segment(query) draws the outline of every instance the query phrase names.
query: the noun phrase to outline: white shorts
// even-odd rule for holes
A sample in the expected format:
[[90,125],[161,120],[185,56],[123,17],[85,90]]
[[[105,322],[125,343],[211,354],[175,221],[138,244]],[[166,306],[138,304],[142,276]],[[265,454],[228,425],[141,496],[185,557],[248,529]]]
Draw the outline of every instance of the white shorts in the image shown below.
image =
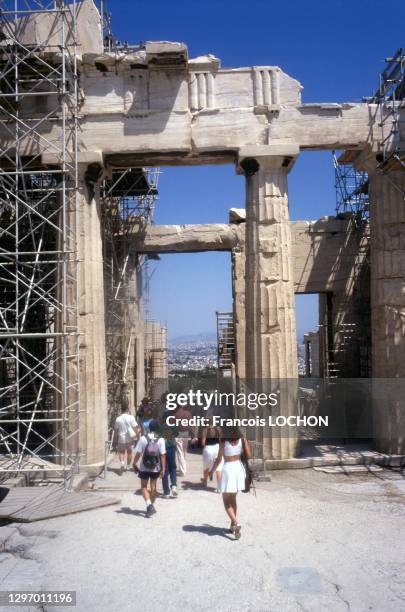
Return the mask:
[[118,441],[117,448],[118,451],[121,452],[132,450],[134,443],[133,441],[125,442]]
[[[204,470],[211,470],[218,455],[219,449],[219,444],[215,444],[211,445],[204,446],[203,453],[203,466]],[[221,471],[223,467],[224,461],[223,458],[215,471]]]

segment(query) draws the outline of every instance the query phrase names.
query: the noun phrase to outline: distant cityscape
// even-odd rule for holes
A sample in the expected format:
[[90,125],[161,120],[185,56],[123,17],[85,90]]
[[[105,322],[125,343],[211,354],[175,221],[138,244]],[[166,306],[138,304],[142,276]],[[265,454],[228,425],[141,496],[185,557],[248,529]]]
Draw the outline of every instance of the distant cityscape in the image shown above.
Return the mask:
[[[215,369],[217,366],[217,343],[215,334],[210,333],[179,337],[169,341],[168,350],[168,358],[169,372],[173,372],[193,370]],[[298,371],[299,375],[305,375],[305,349],[304,344],[298,344]]]
[[168,352],[168,358],[169,372],[195,370],[201,370],[217,368],[217,344],[215,334],[199,334],[195,336],[186,336],[169,341]]

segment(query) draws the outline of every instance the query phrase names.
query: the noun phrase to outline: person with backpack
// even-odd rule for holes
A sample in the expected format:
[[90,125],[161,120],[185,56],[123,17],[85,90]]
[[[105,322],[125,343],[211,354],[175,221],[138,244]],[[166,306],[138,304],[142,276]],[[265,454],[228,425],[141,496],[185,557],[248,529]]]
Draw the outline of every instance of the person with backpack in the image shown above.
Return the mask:
[[[166,451],[166,467],[162,482],[163,482],[163,497],[166,499],[173,498],[178,496],[177,486],[176,445],[176,439],[179,433],[178,429],[176,427],[167,425],[164,414],[160,421],[159,430],[159,436],[163,437],[165,441]],[[170,487],[169,484],[169,478],[170,480]]]
[[[165,440],[158,435],[159,424],[157,420],[152,420],[149,425],[149,432],[141,436],[135,449],[134,470],[138,474],[141,481],[141,492],[146,505],[146,517],[148,518],[157,512],[154,505],[157,493],[157,481],[159,476],[163,478],[166,467],[166,453]],[[138,469],[137,463],[141,457],[141,462]],[[150,493],[147,487],[150,481]]]

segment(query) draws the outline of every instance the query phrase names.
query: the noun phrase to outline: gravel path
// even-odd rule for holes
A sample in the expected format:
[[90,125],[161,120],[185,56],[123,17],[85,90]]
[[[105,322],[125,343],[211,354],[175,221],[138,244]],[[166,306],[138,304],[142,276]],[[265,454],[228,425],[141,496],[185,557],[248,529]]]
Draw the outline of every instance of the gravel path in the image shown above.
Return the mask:
[[[272,482],[257,484],[257,496],[242,494],[238,496],[243,536],[236,542],[226,531],[229,524],[222,507],[221,497],[211,489],[203,490],[199,485],[201,457],[190,455],[189,474],[181,480],[179,498],[167,500],[160,498],[156,501],[157,514],[150,519],[145,519],[143,499],[129,491],[122,491],[122,504],[18,528],[14,525],[0,528],[0,532],[9,534],[0,566],[2,590],[26,587],[77,591],[77,607],[60,609],[96,612],[141,610],[145,612],[200,611],[226,612],[365,611],[403,612],[405,608],[405,560],[404,553],[405,480],[401,475],[386,471],[373,474],[326,474],[312,470],[293,470],[273,473]],[[107,485],[115,489],[135,486],[138,482],[131,472],[121,477],[109,472]]]

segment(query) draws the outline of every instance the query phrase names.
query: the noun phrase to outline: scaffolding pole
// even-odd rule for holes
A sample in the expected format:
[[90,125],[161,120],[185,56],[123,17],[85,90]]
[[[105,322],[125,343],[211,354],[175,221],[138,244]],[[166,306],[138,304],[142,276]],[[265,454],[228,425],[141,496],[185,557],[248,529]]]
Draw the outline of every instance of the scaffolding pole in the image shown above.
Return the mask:
[[405,55],[403,49],[399,48],[391,57],[385,59],[386,66],[379,76],[379,84],[377,89],[371,97],[364,98],[364,101],[378,105],[380,119],[379,123],[380,131],[380,152],[379,156],[380,168],[384,173],[394,170],[401,170],[405,169],[405,152],[401,146],[400,128],[401,118],[401,110],[403,106],[405,98]]
[[[63,475],[66,483],[76,465],[79,452],[79,365],[76,202],[77,190],[77,39],[76,28],[77,6],[75,1],[0,0],[0,131],[3,145],[0,151],[0,471],[2,479],[17,474],[31,474],[45,465]],[[41,162],[44,151],[52,157],[52,165],[46,166]],[[32,40],[33,32],[41,31],[42,40]],[[39,19],[49,27],[36,28]]]
[[226,312],[216,311],[217,331],[217,364],[218,370],[232,370],[233,363],[235,362],[235,342],[234,321],[233,312]]
[[353,158],[358,152],[349,150],[344,152],[338,157],[333,150],[333,160],[335,175],[336,213],[338,215],[350,214],[356,226],[363,225],[368,220],[369,214],[369,182],[367,172],[356,170],[353,164]]
[[143,231],[152,222],[154,209],[158,195],[159,168],[115,168],[103,184],[102,191],[104,270],[106,326],[106,348],[109,422],[110,430],[116,418],[120,413],[122,400],[129,400],[135,385],[135,368],[131,366],[131,358],[135,354],[137,338],[140,331],[137,327],[143,308],[142,290],[144,282],[145,257],[135,254],[132,245],[136,234]]

